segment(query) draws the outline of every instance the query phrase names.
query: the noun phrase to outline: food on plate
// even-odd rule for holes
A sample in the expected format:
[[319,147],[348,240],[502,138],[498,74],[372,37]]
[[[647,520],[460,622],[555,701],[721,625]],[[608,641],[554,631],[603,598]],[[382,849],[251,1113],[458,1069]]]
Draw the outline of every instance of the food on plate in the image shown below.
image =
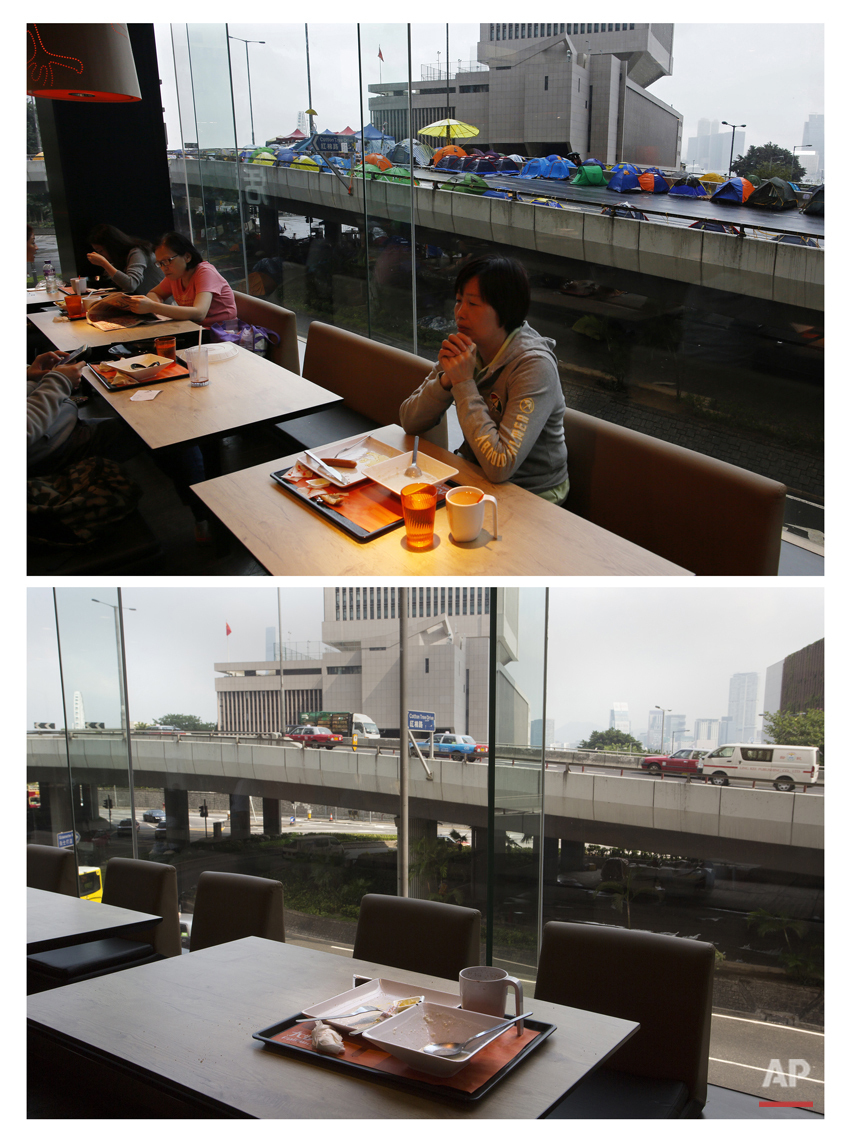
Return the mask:
[[358,462],[355,460],[340,458],[328,457],[319,459],[326,464],[336,468],[344,468],[353,469],[357,468]]

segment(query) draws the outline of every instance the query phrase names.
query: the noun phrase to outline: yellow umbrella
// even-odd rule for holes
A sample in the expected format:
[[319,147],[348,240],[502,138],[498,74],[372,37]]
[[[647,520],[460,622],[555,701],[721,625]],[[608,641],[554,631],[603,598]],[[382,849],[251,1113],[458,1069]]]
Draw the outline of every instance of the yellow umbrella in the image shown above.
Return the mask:
[[479,134],[479,129],[472,125],[452,119],[446,119],[429,124],[421,129],[416,133],[439,136],[446,136],[450,138],[467,137],[472,137]]

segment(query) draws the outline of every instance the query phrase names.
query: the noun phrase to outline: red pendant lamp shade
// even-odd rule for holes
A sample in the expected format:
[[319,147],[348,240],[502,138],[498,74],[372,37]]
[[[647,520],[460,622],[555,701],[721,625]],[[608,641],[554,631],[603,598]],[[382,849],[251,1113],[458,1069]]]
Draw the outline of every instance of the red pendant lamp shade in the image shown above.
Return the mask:
[[139,101],[141,97],[129,35],[126,24],[27,24],[27,94],[35,97],[84,102],[118,102]]

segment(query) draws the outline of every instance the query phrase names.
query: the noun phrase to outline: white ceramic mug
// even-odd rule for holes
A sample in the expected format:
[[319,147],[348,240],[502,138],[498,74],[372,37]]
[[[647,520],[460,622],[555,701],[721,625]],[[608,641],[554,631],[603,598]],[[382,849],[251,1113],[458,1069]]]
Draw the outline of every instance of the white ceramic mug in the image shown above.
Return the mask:
[[515,995],[515,1015],[519,1016],[523,1011],[523,992],[522,983],[501,969],[490,966],[476,966],[463,969],[459,975],[461,1008],[500,1017],[505,1017],[508,986],[513,987]]
[[461,543],[475,540],[483,528],[485,503],[489,502],[492,507],[492,536],[495,541],[498,536],[497,503],[495,498],[472,486],[460,486],[449,491],[446,495],[445,500],[451,534],[454,541]]
[[87,278],[83,277],[77,277],[70,280],[70,284],[78,295],[82,295],[87,289]]

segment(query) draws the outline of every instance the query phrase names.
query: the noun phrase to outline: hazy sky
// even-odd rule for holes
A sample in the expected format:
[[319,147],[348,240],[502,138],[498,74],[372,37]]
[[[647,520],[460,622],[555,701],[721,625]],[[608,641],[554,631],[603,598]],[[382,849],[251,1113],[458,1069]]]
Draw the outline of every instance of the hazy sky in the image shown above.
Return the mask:
[[[773,142],[787,148],[810,141],[802,136],[809,115],[824,113],[824,25],[811,23],[679,23],[675,17],[685,11],[680,4],[661,14],[654,5],[653,17],[674,19],[674,73],[650,86],[649,92],[684,114],[683,154],[700,118],[746,124],[747,145]],[[298,112],[308,107],[304,23],[229,24],[230,35],[265,42],[248,46],[256,143],[295,129]],[[321,0],[310,8],[309,36],[311,93],[317,130],[359,129],[357,25],[327,16],[343,6]],[[186,139],[198,137],[201,146],[232,145],[234,115],[228,98],[227,61],[222,30],[210,25],[191,25],[191,41],[206,46],[193,57],[193,75],[206,91],[202,121],[187,127]],[[364,85],[407,78],[407,27],[393,21],[398,5],[359,4],[353,17],[360,20],[360,52]],[[411,25],[412,73],[419,79],[421,64],[446,66],[446,25],[436,23]],[[180,137],[169,25],[156,24],[170,146],[179,146]],[[452,22],[459,5],[429,4],[432,19],[450,18],[449,55],[453,65],[474,58],[480,24]],[[251,141],[244,42],[231,41],[237,136],[241,147]],[[459,11],[491,20],[525,15],[516,7],[498,3],[495,9],[465,4]],[[208,21],[217,18],[219,5],[212,3],[204,10]],[[724,7],[704,11],[726,16]],[[207,59],[207,75],[199,61]],[[794,14],[810,11],[797,6]]]
[[[785,584],[756,587],[561,587],[550,591],[548,714],[559,725],[584,720],[604,729],[612,702],[628,702],[634,730],[646,728],[646,712],[656,704],[686,715],[689,730],[695,718],[726,715],[730,676],[737,672],[758,671],[760,680],[757,711],[761,711],[765,668],[824,636],[822,589]],[[266,626],[277,626],[277,590],[248,583],[235,588],[124,588],[125,624],[131,719],[148,721],[172,712],[194,714],[215,721],[214,662],[264,660]],[[117,723],[114,608],[90,602],[92,597],[115,604],[114,590],[81,588],[60,590],[60,616],[66,689],[83,691],[86,720]],[[51,589],[29,589],[29,663],[27,721],[62,722]],[[520,663],[510,669],[532,705],[532,717],[540,716],[540,663],[536,653],[543,622],[543,590],[527,592],[522,601]],[[283,588],[281,595],[284,641],[311,642],[314,655],[321,639],[322,589]]]

